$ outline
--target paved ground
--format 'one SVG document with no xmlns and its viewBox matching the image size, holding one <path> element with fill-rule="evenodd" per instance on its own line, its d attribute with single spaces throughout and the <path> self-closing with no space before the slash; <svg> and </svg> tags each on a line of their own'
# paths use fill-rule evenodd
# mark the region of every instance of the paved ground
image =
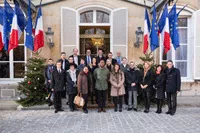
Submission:
<svg viewBox="0 0 200 133">
<path fill-rule="evenodd" d="M 116 133 L 200 133 L 200 107 L 179 107 L 175 116 L 166 115 L 165 113 L 159 115 L 153 112 L 157 109 L 152 108 L 150 113 L 146 114 L 142 112 L 143 110 L 136 112 L 123 110 L 122 114 L 119 112 L 115 113 L 112 109 L 108 109 L 106 113 L 97 113 L 96 110 L 89 110 L 89 114 L 85 114 L 80 111 L 76 112 L 69 112 L 68 109 L 55 115 L 54 110 L 35 110 L 13 111 L 0 111 L 0 133 L 62 133 Z M 164 113 L 167 109 L 165 106 Z"/>
</svg>

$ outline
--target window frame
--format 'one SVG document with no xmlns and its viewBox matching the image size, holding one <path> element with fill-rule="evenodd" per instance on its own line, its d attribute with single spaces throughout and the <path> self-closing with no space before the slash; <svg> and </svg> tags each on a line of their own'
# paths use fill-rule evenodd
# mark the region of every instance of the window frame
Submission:
<svg viewBox="0 0 200 133">
<path fill-rule="evenodd" d="M 27 61 L 27 49 L 24 44 L 20 44 L 17 46 L 24 46 L 24 61 L 14 61 L 14 53 L 12 49 L 9 53 L 9 61 L 0 61 L 2 63 L 4 62 L 9 63 L 10 78 L 0 78 L 0 80 L 0 84 L 2 83 L 6 83 L 6 81 L 11 82 L 19 82 L 24 80 L 24 78 L 14 78 L 14 63 L 25 63 L 26 65 Z M 26 71 L 27 68 L 25 67 L 24 71 Z M 1 82 L 1 81 L 5 81 L 3 82 Z"/>
<path fill-rule="evenodd" d="M 190 34 L 189 36 L 191 29 L 192 31 L 191 27 L 191 23 L 192 19 L 191 21 L 192 18 L 187 16 L 181 16 L 178 18 L 186 18 L 187 20 L 187 27 L 178 27 L 178 29 L 187 29 L 187 44 L 185 43 L 180 43 L 180 46 L 185 46 L 183 45 L 187 46 L 187 60 L 177 60 L 176 57 L 176 50 L 174 48 L 172 43 L 170 44 L 171 48 L 170 50 L 171 52 L 171 59 L 174 63 L 174 67 L 176 67 L 176 63 L 179 62 L 187 62 L 187 76 L 185 77 L 181 77 L 182 81 L 183 82 L 194 82 L 194 80 L 192 78 L 192 73 L 193 75 L 192 70 L 192 60 L 188 60 L 190 59 L 190 54 L 192 54 L 192 47 L 189 47 L 192 43 L 190 39 Z M 164 64 L 162 63 L 167 62 L 167 60 L 163 60 L 163 46 L 161 46 L 159 47 L 160 51 L 160 64 Z"/>
</svg>

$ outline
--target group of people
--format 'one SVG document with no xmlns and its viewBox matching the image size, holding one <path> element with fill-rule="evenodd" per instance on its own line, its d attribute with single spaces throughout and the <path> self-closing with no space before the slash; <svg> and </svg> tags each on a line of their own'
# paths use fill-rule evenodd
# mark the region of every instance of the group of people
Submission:
<svg viewBox="0 0 200 133">
<path fill-rule="evenodd" d="M 47 68 L 45 70 L 46 83 L 49 90 L 54 95 L 53 102 L 55 109 L 55 114 L 59 111 L 63 111 L 61 103 L 61 98 L 67 98 L 70 109 L 70 111 L 76 111 L 77 109 L 74 103 L 74 99 L 76 95 L 80 96 L 84 99 L 85 103 L 82 108 L 84 113 L 88 113 L 87 105 L 88 101 L 88 97 L 90 97 L 92 105 L 95 100 L 98 105 L 98 112 L 106 112 L 106 103 L 109 101 L 114 103 L 114 111 L 117 112 L 117 111 L 122 112 L 122 107 L 123 103 L 128 104 L 128 111 L 132 110 L 137 111 L 137 104 L 138 90 L 142 90 L 144 101 L 145 113 L 149 112 L 151 101 L 151 93 L 154 89 L 156 91 L 157 107 L 156 113 L 162 113 L 162 108 L 163 102 L 166 94 L 167 98 L 168 110 L 166 114 L 174 115 L 176 111 L 177 101 L 177 93 L 180 91 L 181 83 L 180 71 L 176 68 L 175 69 L 171 60 L 167 61 L 167 67 L 164 69 L 162 65 L 157 65 L 155 71 L 152 70 L 150 62 L 144 62 L 143 68 L 144 69 L 140 70 L 135 66 L 135 62 L 131 61 L 127 64 L 127 60 L 125 57 L 121 57 L 121 53 L 117 52 L 116 58 L 113 58 L 112 51 L 108 53 L 107 57 L 103 56 L 103 52 L 100 48 L 98 51 L 98 55 L 94 57 L 91 55 L 91 51 L 89 48 L 86 52 L 86 56 L 82 59 L 78 54 L 78 49 L 74 48 L 73 51 L 73 55 L 69 56 L 68 61 L 66 58 L 66 53 L 64 52 L 61 53 L 61 58 L 57 61 L 55 67 L 52 59 L 49 59 Z M 49 104 L 52 105 L 51 101 Z"/>
</svg>

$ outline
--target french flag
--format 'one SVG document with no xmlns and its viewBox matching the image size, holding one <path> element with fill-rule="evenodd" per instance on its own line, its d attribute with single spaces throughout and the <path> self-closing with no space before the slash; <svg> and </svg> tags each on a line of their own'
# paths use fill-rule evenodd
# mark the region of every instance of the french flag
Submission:
<svg viewBox="0 0 200 133">
<path fill-rule="evenodd" d="M 35 52 L 40 48 L 44 46 L 44 36 L 43 25 L 42 12 L 41 7 L 40 5 L 38 12 L 36 22 L 35 32 L 34 45 L 34 52 Z"/>
<path fill-rule="evenodd" d="M 17 8 L 16 10 L 17 6 L 15 4 L 15 7 L 13 17 L 11 31 L 10 35 L 9 46 L 8 50 L 10 53 L 10 50 L 15 49 L 18 45 L 18 41 L 22 34 L 22 32 L 18 24 L 18 23 Z"/>
<path fill-rule="evenodd" d="M 145 9 L 145 13 L 144 28 L 144 40 L 143 53 L 145 54 L 146 53 L 148 49 L 149 41 L 150 27 L 150 22 L 147 9 Z"/>
<path fill-rule="evenodd" d="M 3 17 L 0 17 L 0 52 L 2 50 L 4 46 L 3 43 Z M 4 8 L 0 7 L 0 16 L 3 16 L 3 9 Z"/>
<path fill-rule="evenodd" d="M 168 54 L 167 53 L 170 49 L 170 38 L 169 25 L 168 10 L 167 5 L 166 5 L 161 17 L 158 24 L 160 33 L 161 33 L 160 39 L 160 43 L 163 44 L 164 48 L 164 54 Z"/>
</svg>

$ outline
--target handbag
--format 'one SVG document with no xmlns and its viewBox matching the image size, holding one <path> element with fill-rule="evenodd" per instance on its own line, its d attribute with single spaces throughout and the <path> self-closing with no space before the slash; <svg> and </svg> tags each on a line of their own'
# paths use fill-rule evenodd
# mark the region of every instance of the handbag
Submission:
<svg viewBox="0 0 200 133">
<path fill-rule="evenodd" d="M 84 98 L 83 100 L 82 96 L 78 96 L 81 94 L 78 94 L 74 99 L 74 104 L 75 104 L 80 107 L 83 107 L 85 103 Z"/>
</svg>

